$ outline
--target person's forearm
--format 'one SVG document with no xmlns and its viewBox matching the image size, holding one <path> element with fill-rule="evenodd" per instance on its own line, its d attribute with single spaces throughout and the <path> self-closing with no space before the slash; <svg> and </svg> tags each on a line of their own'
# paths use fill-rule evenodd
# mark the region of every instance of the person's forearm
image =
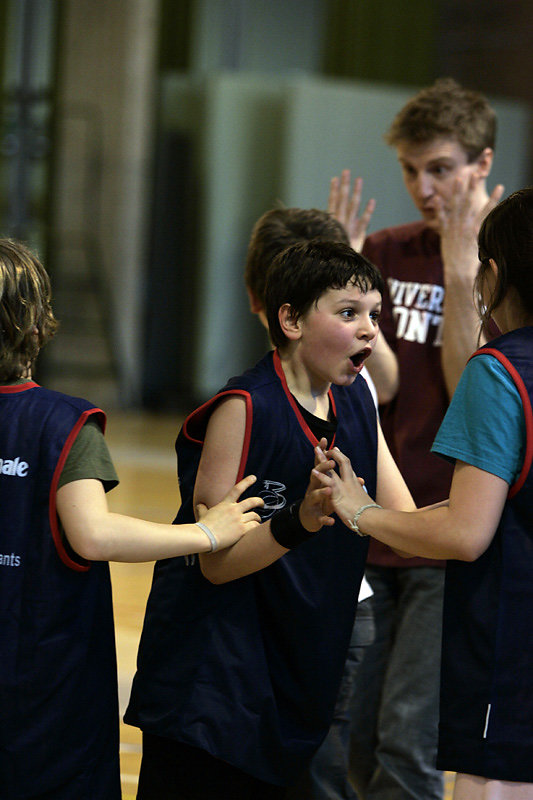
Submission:
<svg viewBox="0 0 533 800">
<path fill-rule="evenodd" d="M 443 326 L 441 356 L 441 365 L 449 398 L 451 399 L 459 380 L 468 360 L 477 347 L 479 328 L 479 319 L 474 307 L 472 297 L 472 285 L 470 281 L 458 279 L 452 282 L 447 286 L 443 310 L 444 319 Z"/>
<path fill-rule="evenodd" d="M 330 491 L 322 486 L 322 475 L 334 468 L 334 461 L 324 458 L 321 448 L 327 444 L 325 438 L 315 450 L 322 452 L 322 458 L 315 457 L 315 466 L 311 473 L 305 494 L 301 501 L 290 503 L 265 522 L 257 526 L 234 545 L 225 550 L 199 557 L 203 576 L 213 583 L 223 583 L 240 578 L 268 567 L 293 548 L 304 543 L 324 526 L 334 525 L 334 519 L 330 515 L 329 501 Z"/>
<path fill-rule="evenodd" d="M 58 490 L 56 500 L 56 510 L 67 538 L 74 551 L 84 558 L 97 561 L 109 560 L 130 562 L 149 561 L 214 550 L 233 544 L 251 528 L 257 527 L 261 517 L 253 510 L 262 504 L 261 498 L 251 496 L 239 501 L 239 496 L 255 482 L 255 477 L 251 475 L 241 480 L 229 490 L 224 498 L 210 509 L 201 504 L 196 508 L 202 522 L 177 525 L 157 523 L 110 512 L 101 482 L 95 479 L 84 479 L 67 483 Z"/>
<path fill-rule="evenodd" d="M 362 513 L 358 521 L 358 527 L 362 533 L 369 535 L 396 550 L 422 557 L 436 559 L 454 559 L 468 561 L 473 561 L 483 552 L 478 545 L 480 541 L 471 531 L 461 524 L 457 525 L 447 506 L 440 506 L 430 510 L 424 509 L 413 512 L 401 512 L 384 509 L 369 508 Z"/>
<path fill-rule="evenodd" d="M 330 490 L 331 504 L 342 522 L 357 533 L 370 536 L 398 551 L 424 557 L 439 559 L 475 560 L 486 550 L 496 532 L 508 494 L 509 483 L 496 475 L 461 461 L 456 462 L 449 499 L 418 510 L 390 510 L 393 503 L 396 509 L 406 508 L 400 492 L 397 498 L 384 488 L 376 493 L 378 507 L 365 492 L 347 457 L 336 448 L 325 454 L 337 463 L 338 470 L 330 470 L 319 476 L 321 483 Z M 384 480 L 386 486 L 394 477 L 395 465 L 385 447 L 379 463 L 386 472 L 377 480 Z"/>
<path fill-rule="evenodd" d="M 334 466 L 334 462 L 326 459 L 320 463 L 315 463 L 304 498 L 299 502 L 289 504 L 264 523 L 258 526 L 234 545 L 219 553 L 210 554 L 199 557 L 203 575 L 213 583 L 223 583 L 237 579 L 268 567 L 292 549 L 304 543 L 317 534 L 323 526 L 334 525 L 334 520 L 329 511 L 329 489 L 322 488 L 321 479 L 316 477 L 315 473 L 323 474 Z"/>
<path fill-rule="evenodd" d="M 458 183 L 449 208 L 441 210 L 441 252 L 443 267 L 445 294 L 443 308 L 443 322 L 441 364 L 449 398 L 451 398 L 468 359 L 476 348 L 479 329 L 479 323 L 473 297 L 474 282 L 479 268 L 477 238 L 480 223 L 489 197 L 478 181 L 472 180 L 467 184 Z"/>
<path fill-rule="evenodd" d="M 478 163 L 484 174 L 471 174 L 469 179 L 458 178 L 455 183 L 453 194 L 446 205 L 441 199 L 438 210 L 441 239 L 441 252 L 443 264 L 445 296 L 443 313 L 444 321 L 441 360 L 443 372 L 448 393 L 451 398 L 468 359 L 477 347 L 479 324 L 473 300 L 473 286 L 479 267 L 477 238 L 481 223 L 488 212 L 499 202 L 504 190 L 503 184 L 497 184 L 488 197 L 484 182 L 492 162 L 492 150 L 483 154 L 483 161 Z"/>
<path fill-rule="evenodd" d="M 84 520 L 80 517 L 79 530 L 72 528 L 66 533 L 70 543 L 78 554 L 87 560 L 98 561 L 141 562 L 168 558 L 193 553 L 210 552 L 211 544 L 206 534 L 196 524 L 175 525 L 151 522 L 110 512 Z"/>
<path fill-rule="evenodd" d="M 283 556 L 288 550 L 280 545 L 273 537 L 270 531 L 270 520 L 255 528 L 243 537 L 234 545 L 221 551 L 200 555 L 200 564 L 203 575 L 211 582 L 217 584 L 225 583 L 251 574 L 267 567 Z"/>
</svg>

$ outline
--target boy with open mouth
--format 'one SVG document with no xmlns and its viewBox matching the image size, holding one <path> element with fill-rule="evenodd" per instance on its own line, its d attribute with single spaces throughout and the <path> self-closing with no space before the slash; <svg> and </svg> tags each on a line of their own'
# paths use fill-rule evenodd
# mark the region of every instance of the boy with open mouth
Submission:
<svg viewBox="0 0 533 800">
<path fill-rule="evenodd" d="M 310 477 L 318 442 L 346 449 L 371 493 L 381 504 L 408 511 L 415 506 L 384 441 L 369 388 L 359 373 L 377 337 L 383 283 L 378 269 L 345 244 L 316 240 L 288 247 L 274 261 L 267 275 L 266 306 L 270 337 L 276 349 L 242 375 L 234 379 L 186 419 L 176 443 L 182 503 L 176 522 L 192 519 L 198 502 L 210 507 L 243 470 L 257 475 L 256 494 L 266 496 L 259 527 L 225 552 L 203 556 L 189 566 L 181 557 L 157 563 L 142 635 L 136 675 L 126 721 L 143 729 L 143 752 L 138 799 L 154 798 L 255 798 L 283 798 L 308 765 L 327 732 L 332 718 L 352 631 L 368 544 L 324 513 L 325 497 Z"/>
</svg>

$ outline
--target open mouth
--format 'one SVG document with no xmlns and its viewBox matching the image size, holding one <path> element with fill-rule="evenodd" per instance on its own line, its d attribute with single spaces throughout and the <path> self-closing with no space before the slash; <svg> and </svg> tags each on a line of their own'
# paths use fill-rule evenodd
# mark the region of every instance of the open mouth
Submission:
<svg viewBox="0 0 533 800">
<path fill-rule="evenodd" d="M 350 359 L 355 367 L 361 367 L 365 360 L 371 353 L 371 348 L 365 348 L 364 350 L 350 357 Z"/>
</svg>

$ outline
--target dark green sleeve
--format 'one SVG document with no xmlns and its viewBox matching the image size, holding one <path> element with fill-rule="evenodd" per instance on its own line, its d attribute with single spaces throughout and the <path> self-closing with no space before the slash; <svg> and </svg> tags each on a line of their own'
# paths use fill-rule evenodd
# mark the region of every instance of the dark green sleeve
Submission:
<svg viewBox="0 0 533 800">
<path fill-rule="evenodd" d="M 59 479 L 58 488 L 74 481 L 85 479 L 96 479 L 101 481 L 106 492 L 115 487 L 119 482 L 104 436 L 98 423 L 93 419 L 89 418 L 78 434 L 67 457 Z"/>
</svg>

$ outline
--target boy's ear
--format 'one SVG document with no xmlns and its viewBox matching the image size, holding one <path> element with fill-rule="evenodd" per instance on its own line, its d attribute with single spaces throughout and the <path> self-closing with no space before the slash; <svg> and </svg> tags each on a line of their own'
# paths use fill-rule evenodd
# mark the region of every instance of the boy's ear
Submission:
<svg viewBox="0 0 533 800">
<path fill-rule="evenodd" d="M 288 340 L 297 340 L 301 338 L 301 329 L 300 318 L 295 313 L 293 307 L 287 303 L 281 306 L 278 312 L 279 323 L 282 331 Z"/>
<path fill-rule="evenodd" d="M 481 179 L 487 178 L 490 173 L 492 166 L 494 154 L 493 148 L 486 147 L 481 153 L 476 160 L 476 169 L 477 177 Z"/>
</svg>

